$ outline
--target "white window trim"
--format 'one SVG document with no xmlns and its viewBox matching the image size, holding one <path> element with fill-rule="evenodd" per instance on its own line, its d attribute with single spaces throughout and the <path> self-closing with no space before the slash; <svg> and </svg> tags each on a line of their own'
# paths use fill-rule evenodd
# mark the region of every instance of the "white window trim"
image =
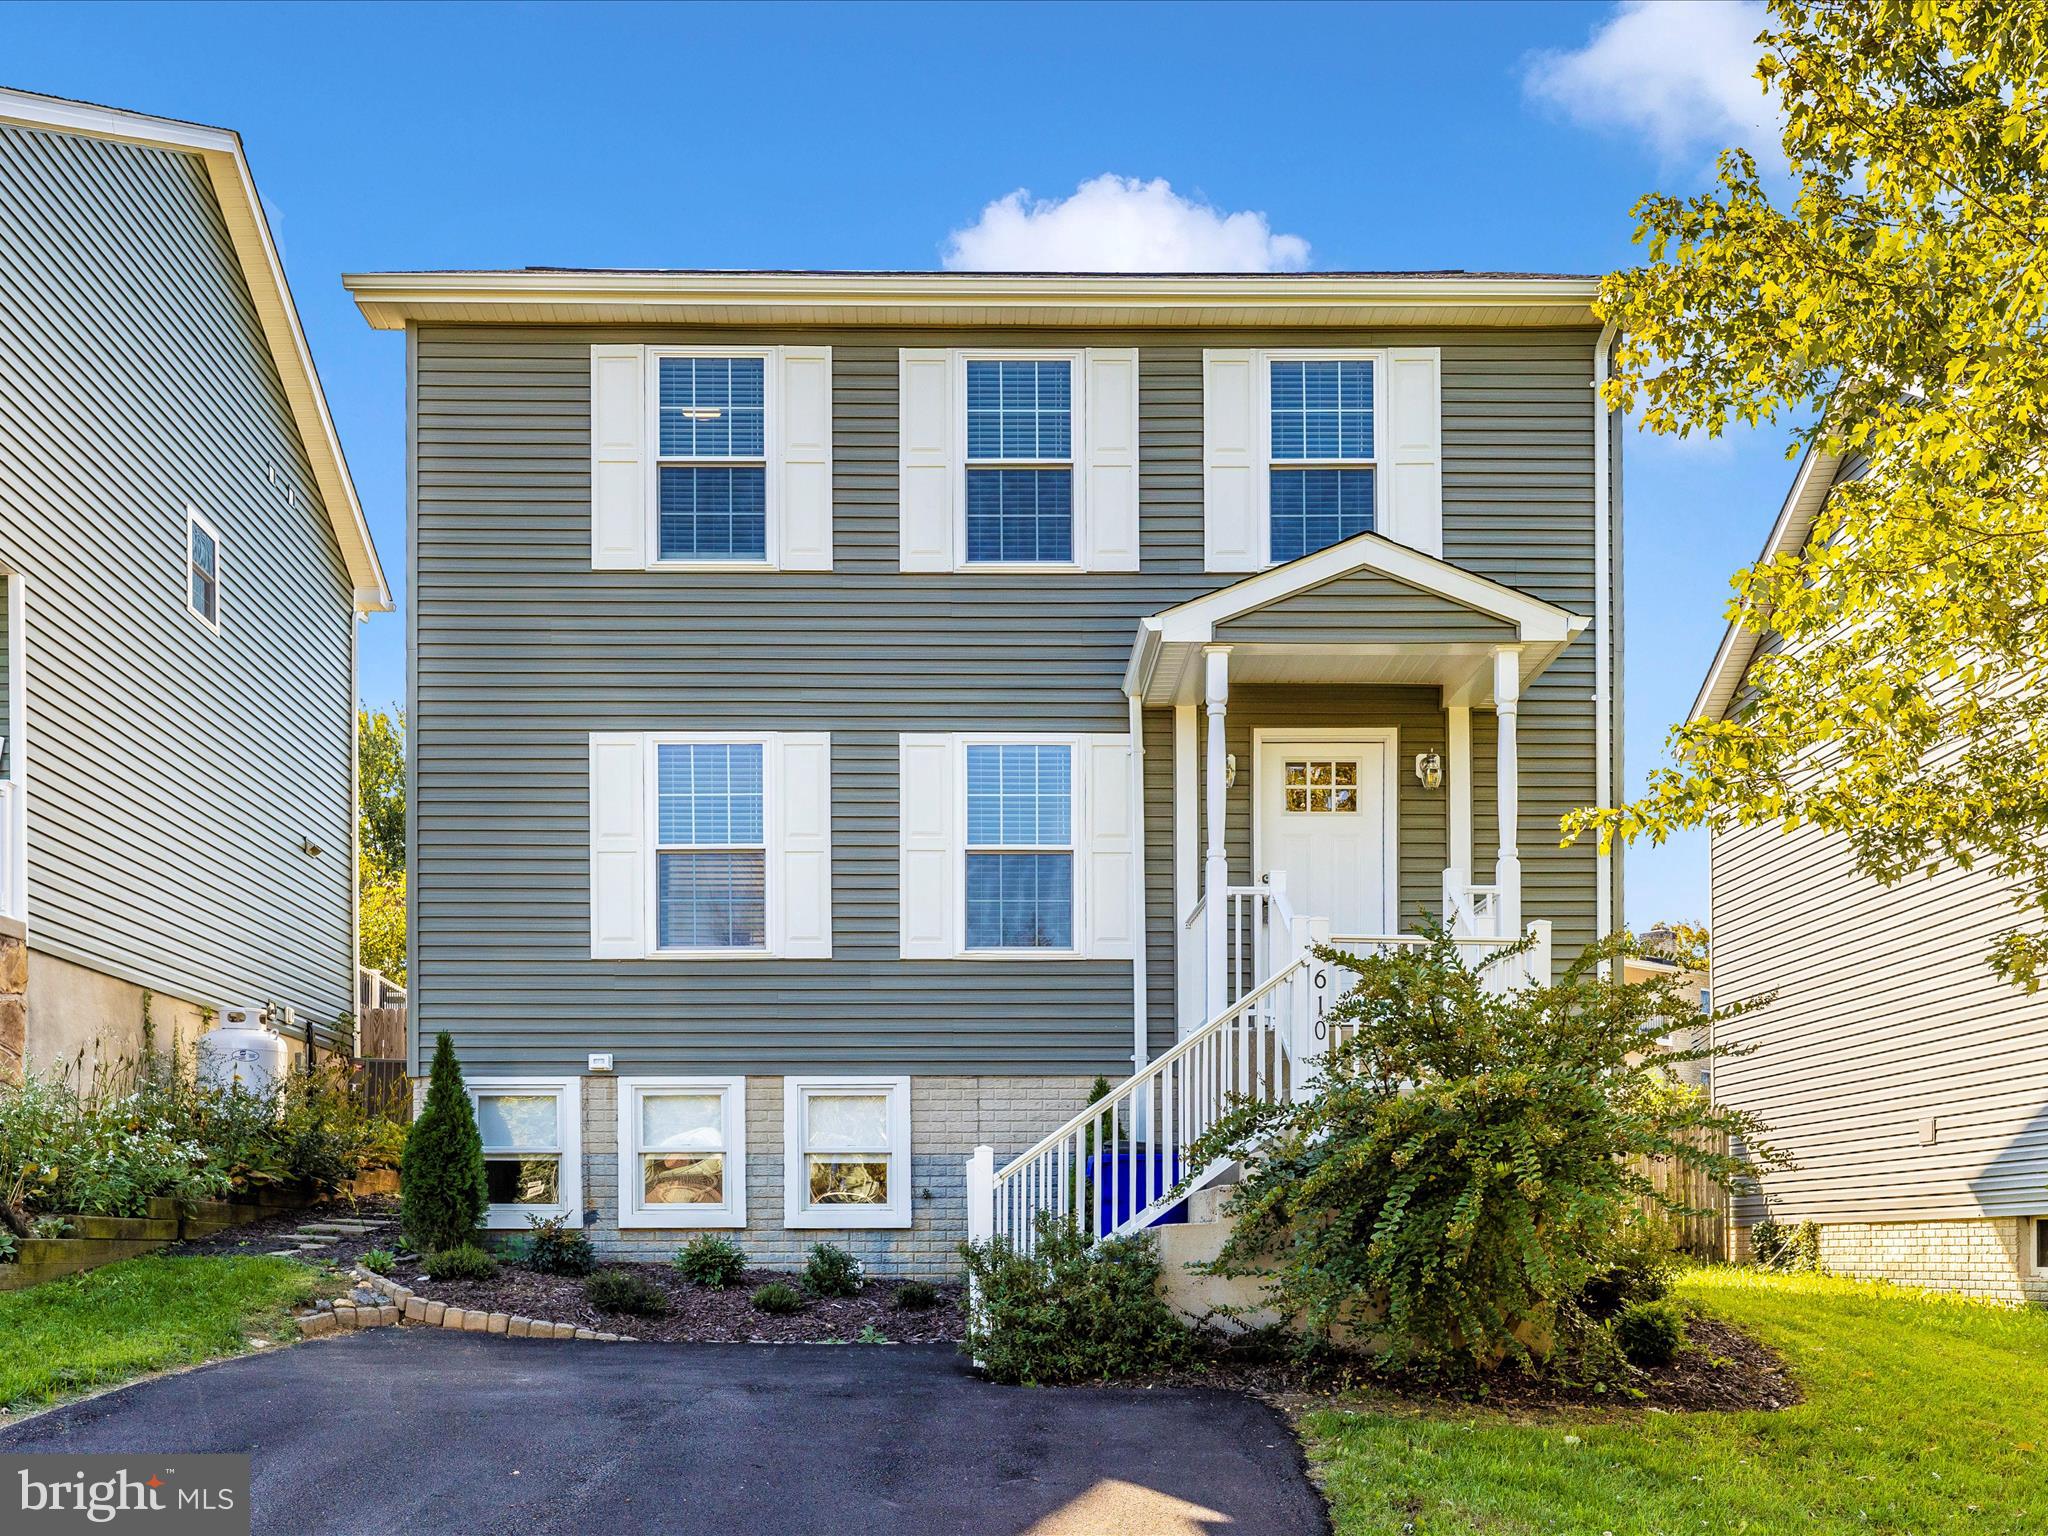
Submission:
<svg viewBox="0 0 2048 1536">
<path fill-rule="evenodd" d="M 781 919 L 778 908 L 780 864 L 783 853 L 783 812 L 776 789 L 781 775 L 780 733 L 694 731 L 648 733 L 644 743 L 644 814 L 646 834 L 645 932 L 648 958 L 689 960 L 776 959 L 782 946 Z M 659 835 L 659 747 L 696 744 L 761 745 L 763 764 L 764 943 L 760 948 L 738 947 L 710 948 L 661 946 L 659 920 L 660 856 L 664 848 Z"/>
<path fill-rule="evenodd" d="M 224 603 L 224 545 L 217 529 L 196 507 L 188 504 L 186 508 L 186 550 L 182 567 L 183 589 L 183 605 L 188 614 L 207 631 L 216 636 L 221 634 Z M 195 563 L 195 531 L 203 531 L 212 539 L 214 546 L 214 570 L 213 574 L 214 616 L 210 619 L 192 604 L 192 580 Z"/>
<path fill-rule="evenodd" d="M 785 1201 L 784 1226 L 790 1229 L 904 1229 L 912 1226 L 911 1105 L 909 1076 L 793 1076 L 784 1078 Z M 808 1181 L 805 1160 L 806 1102 L 810 1092 L 841 1090 L 871 1093 L 886 1090 L 890 1100 L 890 1200 L 887 1206 L 862 1207 L 852 1206 L 810 1207 L 807 1202 Z"/>
<path fill-rule="evenodd" d="M 738 1229 L 746 1226 L 746 1077 L 630 1077 L 617 1080 L 617 1128 L 619 1151 L 619 1226 L 623 1229 Z M 645 1095 L 678 1092 L 719 1093 L 723 1099 L 725 1179 L 726 1200 L 723 1205 L 642 1205 L 640 1101 Z"/>
<path fill-rule="evenodd" d="M 954 542 L 956 571 L 990 573 L 1071 573 L 1083 571 L 1082 551 L 1086 549 L 1084 491 L 1086 475 L 1086 349 L 1075 348 L 971 348 L 951 351 L 952 409 L 951 438 L 956 447 L 951 473 L 954 481 Z M 992 361 L 1066 361 L 1070 367 L 1069 454 L 1065 460 L 971 460 L 968 455 L 967 364 Z M 1063 561 L 971 561 L 968 557 L 968 520 L 966 478 L 969 468 L 1015 468 L 1056 467 L 1063 462 L 1070 470 L 1070 559 Z"/>
<path fill-rule="evenodd" d="M 1089 737 L 1055 733 L 962 733 L 953 738 L 955 796 L 954 823 L 959 832 L 953 853 L 956 900 L 954 916 L 955 948 L 962 958 L 977 960 L 1072 960 L 1088 958 L 1084 940 L 1086 933 L 1086 872 L 1083 864 L 1081 830 L 1088 825 L 1085 801 L 1087 772 L 1084 753 Z M 970 746 L 1003 745 L 1065 746 L 1069 755 L 1069 830 L 1066 850 L 1071 858 L 1072 919 L 1070 931 L 1073 941 L 1067 948 L 970 948 L 967 942 L 967 859 L 970 848 L 968 807 L 967 760 Z M 1051 852 L 1059 850 L 1045 844 L 1041 847 L 985 848 L 980 851 Z"/>
<path fill-rule="evenodd" d="M 650 571 L 755 572 L 779 570 L 782 457 L 778 450 L 782 403 L 780 399 L 782 348 L 771 346 L 649 346 L 644 361 L 646 567 Z M 660 451 L 660 365 L 663 358 L 760 358 L 763 362 L 764 555 L 757 559 L 701 560 L 660 558 L 660 472 L 664 464 L 713 467 L 753 464 L 753 459 L 663 458 Z"/>
<path fill-rule="evenodd" d="M 1307 748 L 1341 745 L 1380 744 L 1386 749 L 1381 788 L 1385 863 L 1383 882 L 1383 908 L 1389 933 L 1400 932 L 1399 912 L 1400 852 L 1398 765 L 1401 759 L 1398 727 L 1367 727 L 1312 730 L 1289 727 L 1280 729 L 1254 728 L 1252 739 L 1252 855 L 1254 871 L 1263 875 L 1263 786 L 1259 783 L 1264 747 L 1298 745 Z"/>
<path fill-rule="evenodd" d="M 1373 530 L 1386 535 L 1389 514 L 1387 461 L 1383 452 L 1384 399 L 1388 376 L 1388 348 L 1285 348 L 1257 350 L 1253 353 L 1258 452 L 1256 537 L 1258 568 L 1274 567 L 1271 543 L 1271 472 L 1276 468 L 1298 469 L 1371 467 L 1374 471 L 1374 505 Z M 1373 365 L 1374 455 L 1371 459 L 1325 459 L 1276 460 L 1273 456 L 1271 388 L 1271 363 L 1294 361 L 1362 361 Z"/>
<path fill-rule="evenodd" d="M 485 1225 L 488 1230 L 526 1230 L 529 1217 L 568 1219 L 572 1225 L 579 1219 L 582 1203 L 580 1155 L 581 1127 L 581 1079 L 576 1077 L 540 1077 L 532 1078 L 482 1078 L 469 1080 L 465 1086 L 474 1110 L 478 1098 L 498 1094 L 553 1094 L 557 1101 L 558 1135 L 560 1139 L 558 1185 L 559 1203 L 552 1205 L 492 1205 L 487 1208 Z"/>
<path fill-rule="evenodd" d="M 2048 1216 L 2035 1216 L 2028 1219 L 2028 1230 L 2026 1234 L 2027 1252 L 2032 1273 L 2037 1276 L 2048 1276 L 2048 1263 L 2041 1262 L 2042 1229 L 2048 1226 Z"/>
</svg>

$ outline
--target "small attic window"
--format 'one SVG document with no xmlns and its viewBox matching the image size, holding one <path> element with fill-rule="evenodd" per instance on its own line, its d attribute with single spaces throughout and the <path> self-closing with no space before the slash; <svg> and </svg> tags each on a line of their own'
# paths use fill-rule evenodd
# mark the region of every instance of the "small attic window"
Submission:
<svg viewBox="0 0 2048 1536">
<path fill-rule="evenodd" d="M 220 541 L 217 532 L 195 508 L 188 507 L 187 530 L 187 592 L 188 608 L 195 617 L 217 633 L 220 627 Z"/>
</svg>

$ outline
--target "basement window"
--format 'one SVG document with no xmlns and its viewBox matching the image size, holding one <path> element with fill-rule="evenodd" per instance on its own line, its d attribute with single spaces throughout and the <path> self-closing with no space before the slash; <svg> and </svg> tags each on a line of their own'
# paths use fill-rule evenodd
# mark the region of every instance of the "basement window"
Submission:
<svg viewBox="0 0 2048 1536">
<path fill-rule="evenodd" d="M 483 1147 L 489 1206 L 487 1225 L 493 1228 L 524 1229 L 528 1217 L 566 1217 L 580 1205 L 578 1101 L 575 1079 L 500 1079 L 473 1083 L 470 1088 Z"/>
</svg>

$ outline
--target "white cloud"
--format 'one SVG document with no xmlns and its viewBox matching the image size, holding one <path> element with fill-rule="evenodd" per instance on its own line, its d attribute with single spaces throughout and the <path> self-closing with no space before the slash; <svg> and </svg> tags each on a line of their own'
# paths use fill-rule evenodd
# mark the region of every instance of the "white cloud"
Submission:
<svg viewBox="0 0 2048 1536">
<path fill-rule="evenodd" d="M 1022 188 L 987 204 L 974 223 L 951 233 L 942 256 L 946 269 L 967 271 L 1130 272 L 1260 272 L 1300 270 L 1309 263 L 1309 243 L 1300 236 L 1273 233 L 1263 211 L 1226 212 L 1176 193 L 1166 179 L 1142 180 L 1105 173 L 1081 184 L 1069 198 L 1040 200 Z"/>
<path fill-rule="evenodd" d="M 1668 167 L 1694 160 L 1700 153 L 1737 145 L 1748 148 L 1762 164 L 1774 160 L 1779 138 L 1779 117 L 1774 99 L 1766 95 L 1753 75 L 1762 51 L 1754 40 L 1769 22 L 1762 0 L 1622 0 L 1612 15 L 1594 30 L 1584 47 L 1570 51 L 1545 50 L 1530 56 L 1523 81 L 1530 97 L 1556 108 L 1579 125 L 1643 136 Z"/>
</svg>

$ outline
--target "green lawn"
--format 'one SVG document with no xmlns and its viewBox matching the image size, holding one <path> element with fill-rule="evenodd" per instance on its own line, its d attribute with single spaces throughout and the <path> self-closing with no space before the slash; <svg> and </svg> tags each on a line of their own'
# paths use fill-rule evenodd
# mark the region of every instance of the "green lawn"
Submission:
<svg viewBox="0 0 2048 1536">
<path fill-rule="evenodd" d="M 293 1261 L 271 1257 L 168 1257 L 144 1256 L 17 1292 L 0 1293 L 0 1408 L 32 1407 L 152 1372 L 242 1351 L 253 1336 L 276 1342 L 297 1337 L 288 1308 L 313 1294 L 315 1271 Z"/>
<path fill-rule="evenodd" d="M 2048 1529 L 2048 1312 L 2003 1310 L 1886 1285 L 1716 1269 L 1689 1273 L 1676 1288 L 1680 1298 L 1742 1326 L 1781 1351 L 1807 1394 L 1802 1405 L 1776 1413 L 1575 1415 L 1533 1419 L 1437 1410 L 1320 1411 L 1305 1416 L 1304 1433 L 1332 1501 L 1339 1536 L 1373 1533 L 1527 1532 L 1648 1533 L 1820 1533 L 2041 1532 Z"/>
</svg>

